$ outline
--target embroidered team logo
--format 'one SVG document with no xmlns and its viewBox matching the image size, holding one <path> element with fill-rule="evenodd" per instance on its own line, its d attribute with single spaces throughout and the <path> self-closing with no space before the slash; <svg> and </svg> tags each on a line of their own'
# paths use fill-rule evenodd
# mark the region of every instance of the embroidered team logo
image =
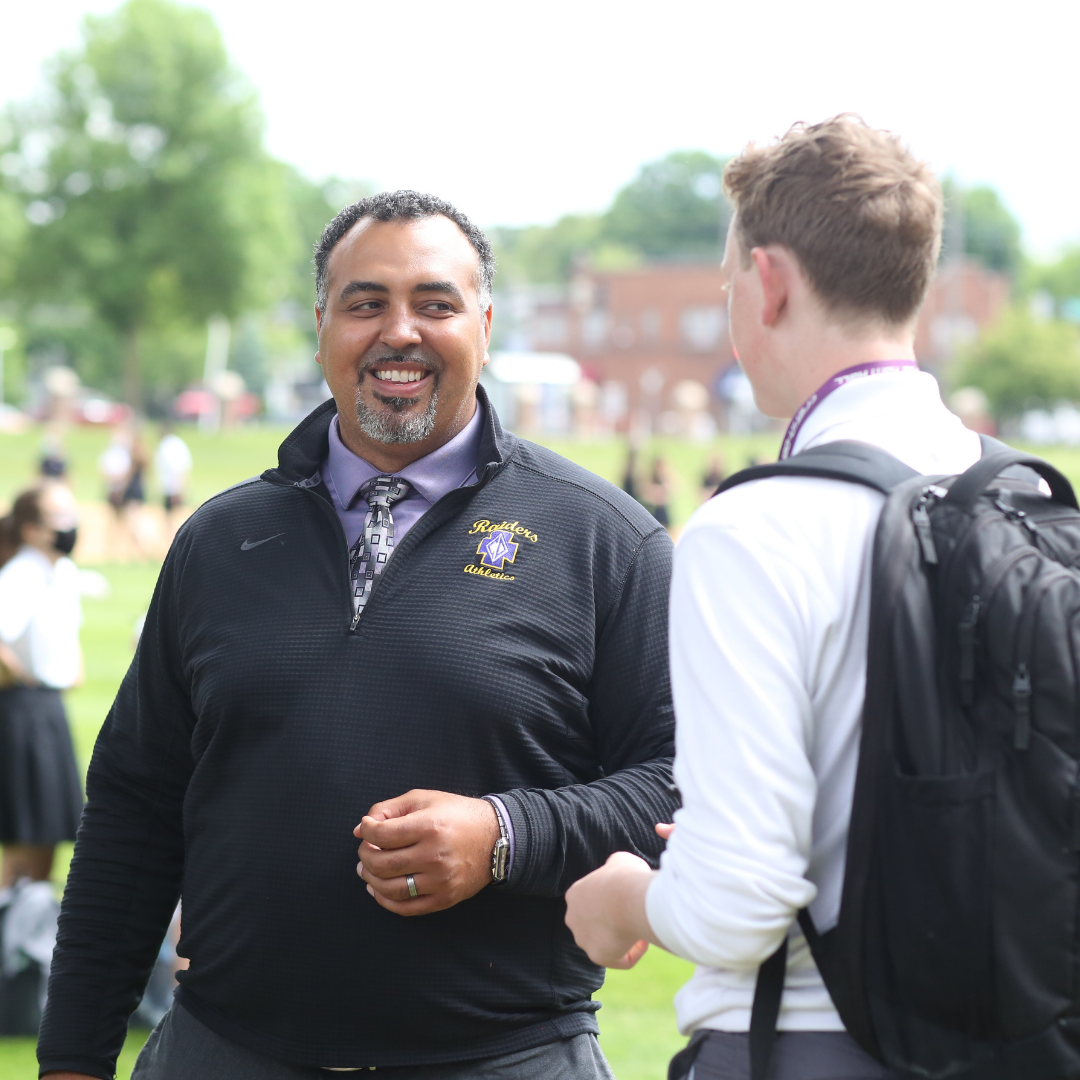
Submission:
<svg viewBox="0 0 1080 1080">
<path fill-rule="evenodd" d="M 506 572 L 506 567 L 514 565 L 523 542 L 538 543 L 539 536 L 517 521 L 492 521 L 487 518 L 474 522 L 469 532 L 470 536 L 481 536 L 476 552 L 480 564 L 471 563 L 463 567 L 464 573 L 490 579 L 508 581 L 515 581 L 515 575 Z"/>
<path fill-rule="evenodd" d="M 502 571 L 507 563 L 511 563 L 515 561 L 519 545 L 513 541 L 513 534 L 504 530 L 496 530 L 482 540 L 477 549 L 477 555 L 481 556 L 480 561 L 481 565 L 496 570 Z"/>
</svg>

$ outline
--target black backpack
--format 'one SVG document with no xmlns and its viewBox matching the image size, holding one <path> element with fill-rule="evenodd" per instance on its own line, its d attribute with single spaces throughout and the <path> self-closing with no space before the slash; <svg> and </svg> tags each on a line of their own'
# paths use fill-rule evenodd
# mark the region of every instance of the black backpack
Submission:
<svg viewBox="0 0 1080 1080">
<path fill-rule="evenodd" d="M 879 449 L 850 441 L 829 444 L 732 476 L 719 490 L 768 476 L 815 476 L 858 483 L 887 493 L 874 541 L 866 697 L 839 923 L 819 936 L 805 910 L 798 916 L 823 979 L 847 1030 L 867 1052 L 902 1076 L 938 1080 L 1051 1080 L 1080 1077 L 1080 512 L 1069 481 L 1048 464 L 984 437 L 982 459 L 960 476 L 923 477 Z M 787 942 L 759 971 L 750 1032 L 752 1077 L 765 1078 L 783 986 Z M 1049 483 L 1052 498 L 1039 493 L 1038 475 Z"/>
</svg>

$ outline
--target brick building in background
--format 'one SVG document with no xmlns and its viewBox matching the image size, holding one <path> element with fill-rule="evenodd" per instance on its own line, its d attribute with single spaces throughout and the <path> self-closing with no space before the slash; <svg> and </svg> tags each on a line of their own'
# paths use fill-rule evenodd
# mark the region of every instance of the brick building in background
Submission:
<svg viewBox="0 0 1080 1080">
<path fill-rule="evenodd" d="M 727 331 L 727 311 L 719 265 L 713 264 L 660 264 L 622 272 L 579 271 L 568 287 L 542 286 L 519 290 L 500 298 L 500 317 L 510 322 L 506 343 L 511 349 L 566 353 L 578 361 L 585 377 L 600 386 L 599 407 L 610 429 L 681 430 L 679 421 L 700 406 L 725 429 L 738 402 L 728 402 L 737 381 L 723 376 L 736 363 Z M 919 321 L 915 350 L 923 366 L 939 375 L 955 351 L 995 319 L 1009 299 L 1009 280 L 972 262 L 944 264 L 936 278 Z"/>
</svg>

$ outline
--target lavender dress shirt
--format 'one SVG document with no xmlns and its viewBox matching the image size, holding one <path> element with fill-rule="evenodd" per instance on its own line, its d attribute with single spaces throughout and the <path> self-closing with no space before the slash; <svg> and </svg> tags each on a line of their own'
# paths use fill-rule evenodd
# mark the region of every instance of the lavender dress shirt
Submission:
<svg viewBox="0 0 1080 1080">
<path fill-rule="evenodd" d="M 393 506 L 394 536 L 396 545 L 428 509 L 449 492 L 477 482 L 477 460 L 485 410 L 478 401 L 474 414 L 464 429 L 448 442 L 394 474 L 412 485 L 410 491 Z M 321 477 L 330 494 L 350 548 L 362 533 L 368 511 L 366 500 L 355 498 L 362 484 L 383 473 L 348 449 L 341 440 L 338 419 L 335 415 L 329 429 L 329 453 L 321 468 Z M 515 844 L 512 821 L 504 804 L 495 796 L 487 796 L 499 813 L 509 841 L 508 874 L 513 862 Z"/>
</svg>

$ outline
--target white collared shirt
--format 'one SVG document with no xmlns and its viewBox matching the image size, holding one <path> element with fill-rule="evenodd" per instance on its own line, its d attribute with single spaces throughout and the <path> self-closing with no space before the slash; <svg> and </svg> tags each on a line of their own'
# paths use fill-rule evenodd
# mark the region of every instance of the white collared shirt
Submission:
<svg viewBox="0 0 1080 1080">
<path fill-rule="evenodd" d="M 79 631 L 82 619 L 79 570 L 69 558 L 61 557 L 54 563 L 41 552 L 24 545 L 0 570 L 0 640 L 10 647 L 30 674 L 43 686 L 65 690 L 77 681 L 80 671 Z"/>
<path fill-rule="evenodd" d="M 779 945 L 800 908 L 808 905 L 819 931 L 828 930 L 838 918 L 865 689 L 872 541 L 884 497 L 870 489 L 844 482 L 784 477 L 746 483 L 711 500 L 694 514 L 677 546 L 670 607 L 672 681 L 676 718 L 675 777 L 684 805 L 675 815 L 677 827 L 646 898 L 649 923 L 667 949 L 700 965 L 675 998 L 679 1027 L 686 1034 L 700 1027 L 731 1031 L 748 1031 L 757 968 Z M 877 445 L 922 473 L 960 472 L 980 458 L 980 441 L 942 403 L 937 383 L 928 373 L 899 370 L 861 379 L 836 390 L 809 416 L 799 434 L 794 452 L 845 438 Z M 778 1026 L 780 1030 L 843 1030 L 797 925 L 792 929 L 787 979 Z"/>
</svg>

